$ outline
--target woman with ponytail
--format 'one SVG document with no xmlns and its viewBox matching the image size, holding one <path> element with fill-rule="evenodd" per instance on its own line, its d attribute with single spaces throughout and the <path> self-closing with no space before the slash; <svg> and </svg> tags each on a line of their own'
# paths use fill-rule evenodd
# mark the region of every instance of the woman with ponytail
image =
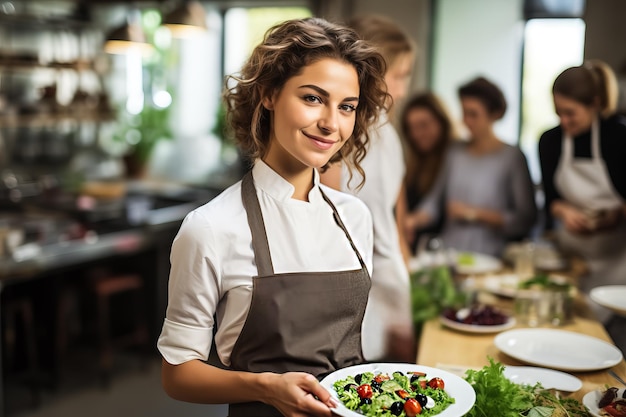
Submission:
<svg viewBox="0 0 626 417">
<path fill-rule="evenodd" d="M 588 293 L 593 287 L 611 284 L 626 284 L 626 125 L 624 118 L 615 114 L 618 91 L 614 73 L 608 65 L 600 61 L 589 61 L 580 66 L 566 69 L 556 79 L 552 89 L 556 113 L 560 120 L 560 125 L 544 133 L 540 138 L 539 150 L 545 195 L 546 225 L 548 229 L 554 229 L 559 243 L 563 249 L 583 257 L 589 265 L 590 276 L 581 281 L 581 288 Z M 608 311 L 597 308 L 598 317 L 606 322 L 609 316 Z"/>
</svg>

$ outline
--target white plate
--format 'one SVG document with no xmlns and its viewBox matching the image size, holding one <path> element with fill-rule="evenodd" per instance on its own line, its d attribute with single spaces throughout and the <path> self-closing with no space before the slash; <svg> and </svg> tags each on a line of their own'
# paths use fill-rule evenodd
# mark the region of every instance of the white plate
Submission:
<svg viewBox="0 0 626 417">
<path fill-rule="evenodd" d="M 494 339 L 495 346 L 507 355 L 519 360 L 530 364 L 568 371 L 585 371 L 605 369 L 618 364 L 623 358 L 621 351 L 612 344 L 593 337 L 578 333 L 568 331 L 552 329 L 512 329 L 499 334 Z"/>
<path fill-rule="evenodd" d="M 516 274 L 497 274 L 495 275 L 491 275 L 481 278 L 482 288 L 491 293 L 502 297 L 515 298 L 519 284 L 522 282 Z M 549 274 L 550 281 L 561 284 L 565 284 L 570 281 L 565 276 L 554 274 Z M 576 288 L 571 286 L 572 296 L 575 296 L 576 292 Z"/>
<path fill-rule="evenodd" d="M 461 331 L 471 333 L 494 333 L 503 331 L 511 328 L 515 326 L 516 322 L 515 318 L 509 317 L 505 323 L 498 325 L 487 325 L 467 324 L 452 320 L 444 316 L 440 316 L 440 320 L 442 324 L 450 328 Z"/>
<path fill-rule="evenodd" d="M 597 390 L 587 393 L 582 399 L 583 405 L 585 405 L 591 414 L 595 417 L 604 417 L 599 414 L 599 409 L 598 404 L 601 398 L 602 398 L 603 390 Z M 624 389 L 618 389 L 618 397 L 621 398 L 624 391 Z"/>
<path fill-rule="evenodd" d="M 579 390 L 582 386 L 582 381 L 578 378 L 572 375 L 562 372 L 544 368 L 524 366 L 510 366 L 506 365 L 504 372 L 504 376 L 511 381 L 517 384 L 522 384 L 533 385 L 539 382 L 545 389 L 556 389 L 560 391 L 575 392 Z"/>
<path fill-rule="evenodd" d="M 439 377 L 443 379 L 445 386 L 445 390 L 451 397 L 455 399 L 455 403 L 450 406 L 436 416 L 441 417 L 454 417 L 463 416 L 473 407 L 476 396 L 472 386 L 462 378 L 449 372 L 435 368 L 413 364 L 391 363 L 370 363 L 343 368 L 328 375 L 321 381 L 321 385 L 325 387 L 337 401 L 339 404 L 336 408 L 332 410 L 334 414 L 345 417 L 363 417 L 363 415 L 350 410 L 341 403 L 333 387 L 334 382 L 352 375 L 353 376 L 363 372 L 382 373 L 386 373 L 391 374 L 396 371 L 400 371 L 404 373 L 413 372 L 422 372 L 426 373 L 428 377 Z"/>
<path fill-rule="evenodd" d="M 501 274 L 497 275 L 492 275 L 482 278 L 482 288 L 491 293 L 504 297 L 512 298 L 515 296 L 519 282 L 520 281 L 518 276 L 514 274 Z"/>
<path fill-rule="evenodd" d="M 473 252 L 467 252 L 459 252 L 455 254 L 456 271 L 461 274 L 467 275 L 476 274 L 484 274 L 497 271 L 502 269 L 502 262 L 497 258 L 489 255 Z M 471 264 L 459 264 L 457 260 L 461 256 L 470 256 L 473 261 Z"/>
<path fill-rule="evenodd" d="M 594 287 L 590 292 L 590 298 L 598 304 L 611 310 L 620 315 L 626 315 L 626 285 L 609 285 L 605 286 Z"/>
</svg>

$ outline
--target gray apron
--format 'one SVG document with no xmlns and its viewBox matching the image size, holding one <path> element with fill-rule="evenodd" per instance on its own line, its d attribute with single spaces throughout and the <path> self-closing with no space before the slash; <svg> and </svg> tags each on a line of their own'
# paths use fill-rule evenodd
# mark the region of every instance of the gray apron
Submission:
<svg viewBox="0 0 626 417">
<path fill-rule="evenodd" d="M 612 184 L 607 168 L 601 156 L 600 143 L 599 120 L 594 120 L 591 130 L 591 159 L 574 159 L 573 141 L 572 136 L 565 134 L 562 140 L 562 154 L 555 175 L 555 184 L 565 201 L 583 210 L 592 211 L 618 208 L 625 203 Z M 579 254 L 588 263 L 591 276 L 582 278 L 580 284 L 582 290 L 588 294 L 593 287 L 603 285 L 626 284 L 626 221 L 622 220 L 616 227 L 584 235 L 573 234 L 563 227 L 558 231 L 557 237 L 560 245 L 564 250 Z M 608 310 L 590 302 L 599 319 L 604 322 L 610 315 Z"/>
<path fill-rule="evenodd" d="M 332 209 L 336 223 L 345 233 L 361 265 L 360 270 L 329 272 L 274 273 L 265 227 L 251 172 L 247 172 L 242 181 L 243 205 L 247 212 L 258 275 L 253 278 L 252 300 L 246 321 L 232 351 L 230 368 L 237 371 L 286 373 L 291 372 L 307 372 L 319 378 L 338 369 L 364 362 L 361 344 L 361 326 L 371 284 L 370 277 L 362 258 L 332 203 L 322 191 L 322 196 Z M 262 403 L 238 403 L 229 405 L 229 417 L 252 417 L 281 416 L 279 410 Z"/>
</svg>

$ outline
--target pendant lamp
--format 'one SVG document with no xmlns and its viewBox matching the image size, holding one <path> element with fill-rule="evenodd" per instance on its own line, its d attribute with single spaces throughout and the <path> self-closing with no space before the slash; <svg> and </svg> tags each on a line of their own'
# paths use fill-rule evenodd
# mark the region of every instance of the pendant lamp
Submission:
<svg viewBox="0 0 626 417">
<path fill-rule="evenodd" d="M 127 20 L 124 24 L 114 29 L 106 35 L 106 41 L 104 47 L 104 51 L 111 54 L 121 54 L 138 53 L 146 55 L 153 51 L 153 46 L 147 41 L 141 25 L 140 15 L 140 11 L 134 11 L 128 14 Z"/>
<path fill-rule="evenodd" d="M 196 36 L 207 31 L 206 18 L 205 10 L 198 1 L 184 1 L 171 11 L 163 16 L 162 24 L 169 29 L 173 37 L 180 38 L 187 38 Z"/>
</svg>

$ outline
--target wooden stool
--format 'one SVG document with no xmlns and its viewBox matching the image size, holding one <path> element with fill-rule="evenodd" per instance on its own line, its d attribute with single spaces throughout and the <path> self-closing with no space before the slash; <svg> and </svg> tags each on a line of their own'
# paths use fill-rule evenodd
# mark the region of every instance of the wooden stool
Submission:
<svg viewBox="0 0 626 417">
<path fill-rule="evenodd" d="M 128 345 L 142 345 L 146 348 L 149 340 L 148 331 L 144 308 L 144 298 L 143 294 L 144 288 L 143 282 L 140 276 L 135 274 L 127 274 L 125 275 L 117 275 L 105 276 L 94 279 L 92 288 L 96 297 L 96 314 L 99 350 L 99 365 L 103 383 L 107 386 L 110 381 L 110 374 L 112 366 L 113 352 L 114 347 L 120 347 Z M 113 296 L 133 291 L 134 297 L 134 330 L 130 333 L 119 337 L 114 340 L 110 322 L 110 301 Z"/>
<path fill-rule="evenodd" d="M 24 343 L 26 350 L 27 370 L 28 368 L 27 382 L 30 386 L 34 406 L 40 405 L 40 385 L 38 381 L 40 374 L 36 336 L 34 318 L 34 311 L 33 304 L 30 297 L 24 296 L 6 300 L 5 309 L 6 320 L 4 337 L 5 339 L 6 359 L 9 366 L 15 363 L 17 339 L 17 328 L 18 314 L 22 319 L 24 338 Z"/>
</svg>

